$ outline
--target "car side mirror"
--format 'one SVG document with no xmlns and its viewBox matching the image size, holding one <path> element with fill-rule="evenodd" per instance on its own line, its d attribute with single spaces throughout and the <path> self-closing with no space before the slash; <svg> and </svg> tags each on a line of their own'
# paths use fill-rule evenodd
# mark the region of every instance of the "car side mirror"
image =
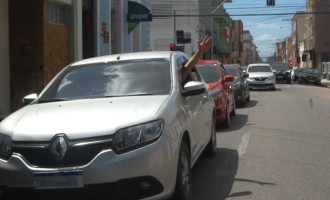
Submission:
<svg viewBox="0 0 330 200">
<path fill-rule="evenodd" d="M 234 76 L 230 75 L 226 75 L 224 78 L 224 82 L 233 82 L 234 80 Z"/>
<path fill-rule="evenodd" d="M 34 101 L 37 97 L 37 94 L 35 93 L 31 94 L 30 94 L 24 97 L 23 96 L 22 103 L 25 105 L 27 105 Z"/>
<path fill-rule="evenodd" d="M 249 76 L 249 74 L 245 74 L 247 73 L 243 74 L 242 78 L 248 78 Z"/>
<path fill-rule="evenodd" d="M 198 95 L 204 93 L 206 90 L 205 84 L 203 82 L 195 81 L 190 81 L 184 85 L 184 90 L 182 91 L 182 95 L 185 97 L 189 96 Z"/>
</svg>

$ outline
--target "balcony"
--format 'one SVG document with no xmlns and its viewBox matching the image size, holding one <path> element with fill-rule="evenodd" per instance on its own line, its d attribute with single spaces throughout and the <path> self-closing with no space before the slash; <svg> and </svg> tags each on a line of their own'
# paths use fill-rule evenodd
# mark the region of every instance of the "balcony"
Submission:
<svg viewBox="0 0 330 200">
<path fill-rule="evenodd" d="M 228 42 L 223 39 L 219 38 L 215 38 L 214 41 L 214 45 L 216 48 L 216 53 L 218 53 L 230 55 L 232 52 L 232 47 Z"/>
</svg>

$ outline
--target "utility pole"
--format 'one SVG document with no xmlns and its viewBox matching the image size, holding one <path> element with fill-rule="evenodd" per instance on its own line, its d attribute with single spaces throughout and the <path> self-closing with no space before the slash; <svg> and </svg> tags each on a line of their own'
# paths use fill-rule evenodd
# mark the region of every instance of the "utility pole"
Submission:
<svg viewBox="0 0 330 200">
<path fill-rule="evenodd" d="M 173 42 L 175 47 L 177 42 L 176 33 L 176 10 L 174 10 L 174 15 L 173 20 L 174 18 L 174 24 L 173 22 L 174 26 L 174 41 Z"/>
</svg>

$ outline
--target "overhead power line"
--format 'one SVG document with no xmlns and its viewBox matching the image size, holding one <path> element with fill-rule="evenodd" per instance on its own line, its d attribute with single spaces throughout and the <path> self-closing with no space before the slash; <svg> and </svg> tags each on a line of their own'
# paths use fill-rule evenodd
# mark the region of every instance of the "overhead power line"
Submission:
<svg viewBox="0 0 330 200">
<path fill-rule="evenodd" d="M 305 12 L 301 13 L 268 13 L 254 14 L 250 13 L 246 14 L 231 14 L 229 15 L 231 16 L 276 16 L 295 15 L 311 15 L 309 14 L 318 15 L 326 15 L 330 14 L 330 12 Z M 228 16 L 229 14 L 213 14 L 215 15 L 209 14 L 178 14 L 174 15 L 172 14 L 170 15 L 154 15 L 152 16 L 156 18 L 169 17 L 174 17 L 172 16 L 179 17 L 213 17 L 223 17 Z"/>
</svg>

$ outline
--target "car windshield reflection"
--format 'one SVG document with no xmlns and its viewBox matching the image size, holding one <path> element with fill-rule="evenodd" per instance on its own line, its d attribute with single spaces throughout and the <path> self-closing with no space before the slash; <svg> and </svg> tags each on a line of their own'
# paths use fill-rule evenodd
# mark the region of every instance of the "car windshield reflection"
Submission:
<svg viewBox="0 0 330 200">
<path fill-rule="evenodd" d="M 248 68 L 248 72 L 272 72 L 271 68 L 268 66 L 252 66 Z"/>
<path fill-rule="evenodd" d="M 147 60 L 141 60 L 132 62 L 128 61 L 122 61 L 107 63 L 90 64 L 78 66 L 72 66 L 60 74 L 45 92 L 41 96 L 38 101 L 39 103 L 44 102 L 52 102 L 62 100 L 69 100 L 82 99 L 99 98 L 112 97 L 131 96 L 154 95 L 161 95 L 168 94 L 170 91 L 171 82 L 169 61 L 164 59 L 149 59 Z"/>
</svg>

